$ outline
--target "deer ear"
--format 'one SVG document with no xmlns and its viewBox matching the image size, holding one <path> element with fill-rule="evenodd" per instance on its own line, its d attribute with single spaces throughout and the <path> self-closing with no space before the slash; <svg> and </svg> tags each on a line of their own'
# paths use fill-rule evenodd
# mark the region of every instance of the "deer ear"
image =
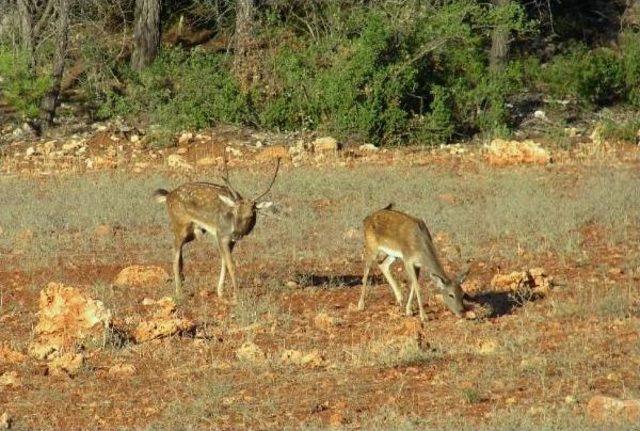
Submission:
<svg viewBox="0 0 640 431">
<path fill-rule="evenodd" d="M 457 276 L 456 281 L 458 285 L 462 284 L 465 280 L 468 274 L 469 274 L 470 268 L 468 268 L 462 272 Z"/>
<path fill-rule="evenodd" d="M 273 202 L 269 201 L 263 201 L 265 202 L 260 202 L 256 204 L 256 208 L 260 210 L 270 208 L 272 205 L 273 207 Z"/>
<path fill-rule="evenodd" d="M 219 198 L 223 203 L 232 208 L 237 207 L 237 203 L 231 198 L 227 196 L 223 195 L 218 195 Z"/>
<path fill-rule="evenodd" d="M 444 290 L 445 286 L 445 283 L 444 279 L 439 276 L 435 274 L 430 274 L 430 277 L 434 283 L 435 283 L 439 290 Z"/>
</svg>

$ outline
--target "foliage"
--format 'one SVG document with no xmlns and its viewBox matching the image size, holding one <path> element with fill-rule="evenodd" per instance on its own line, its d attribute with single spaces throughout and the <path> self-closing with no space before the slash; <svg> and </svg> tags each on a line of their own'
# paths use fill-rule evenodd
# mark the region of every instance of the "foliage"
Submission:
<svg viewBox="0 0 640 431">
<path fill-rule="evenodd" d="M 148 68 L 138 74 L 129 70 L 125 71 L 129 84 L 128 90 L 123 96 L 113 92 L 108 95 L 102 109 L 103 115 L 131 115 L 142 116 L 147 115 L 150 122 L 171 130 L 190 128 L 203 128 L 215 122 L 240 122 L 248 119 L 248 113 L 246 99 L 239 91 L 232 79 L 225 64 L 225 58 L 220 55 L 200 52 L 189 53 L 178 49 L 168 49 Z"/>
<path fill-rule="evenodd" d="M 0 76 L 2 80 L 0 84 L 1 95 L 5 98 L 9 105 L 16 109 L 23 117 L 30 118 L 37 117 L 39 110 L 39 104 L 42 97 L 50 87 L 50 77 L 35 76 L 29 71 L 28 64 L 24 55 L 19 51 L 13 52 L 0 46 Z"/>
<path fill-rule="evenodd" d="M 270 1 L 258 4 L 255 37 L 255 81 L 246 93 L 237 84 L 231 67 L 233 50 L 219 51 L 221 43 L 233 33 L 233 1 L 180 0 L 163 11 L 164 30 L 174 38 L 182 32 L 206 30 L 219 40 L 196 49 L 166 46 L 154 64 L 138 74 L 127 66 L 126 41 L 127 22 L 131 20 L 132 3 L 120 0 L 112 5 L 101 2 L 76 10 L 72 53 L 83 66 L 75 101 L 82 101 L 98 119 L 126 116 L 158 126 L 153 133 L 165 137 L 185 128 L 201 128 L 222 122 L 282 130 L 316 130 L 339 137 L 385 144 L 408 143 L 432 145 L 480 134 L 486 136 L 509 135 L 522 113 L 512 107 L 530 92 L 578 101 L 583 108 L 593 109 L 620 103 L 640 107 L 640 35 L 630 27 L 615 35 L 617 46 L 611 43 L 611 31 L 602 31 L 595 17 L 602 15 L 604 22 L 611 23 L 624 11 L 620 0 L 608 5 L 596 0 L 585 2 L 591 9 L 551 2 L 543 13 L 538 2 L 479 2 L 472 0 L 449 0 L 433 2 L 405 2 L 371 0 L 365 8 L 359 0 Z M 4 77 L 3 96 L 25 116 L 35 116 L 39 100 L 48 85 L 48 78 L 30 79 L 24 60 L 5 47 L 0 52 L 0 74 Z M 511 48 L 509 57 L 498 71 L 489 69 L 489 55 L 494 30 L 509 36 Z M 582 40 L 571 22 L 574 14 L 586 28 Z M 39 63 L 45 67 L 52 60 L 39 49 Z"/>
<path fill-rule="evenodd" d="M 558 55 L 545 67 L 541 67 L 536 71 L 538 82 L 544 90 L 557 97 L 570 97 L 590 106 L 605 106 L 620 102 L 626 102 L 636 106 L 640 106 L 640 34 L 632 32 L 622 33 L 619 50 L 606 47 L 591 49 L 582 44 L 575 45 L 564 54 Z"/>
</svg>

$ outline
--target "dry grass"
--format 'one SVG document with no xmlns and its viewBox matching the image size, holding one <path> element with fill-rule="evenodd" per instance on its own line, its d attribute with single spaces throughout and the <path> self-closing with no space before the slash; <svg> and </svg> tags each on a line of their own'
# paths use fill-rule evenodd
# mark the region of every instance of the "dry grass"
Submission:
<svg viewBox="0 0 640 431">
<path fill-rule="evenodd" d="M 324 429 L 337 420 L 337 428 L 420 430 L 436 429 L 537 430 L 600 429 L 586 420 L 584 410 L 590 396 L 601 393 L 624 398 L 639 397 L 640 333 L 639 253 L 640 177 L 632 167 L 574 170 L 554 168 L 489 171 L 482 167 L 459 175 L 441 167 L 360 167 L 354 169 L 304 168 L 282 172 L 271 195 L 278 206 L 275 216 L 261 216 L 253 234 L 241 241 L 235 252 L 242 287 L 238 301 L 232 304 L 203 293 L 217 283 L 219 259 L 210 241 L 197 241 L 187 246 L 185 297 L 178 310 L 198 322 L 198 335 L 138 345 L 116 337 L 87 360 L 87 368 L 75 379 L 54 379 L 42 374 L 42 365 L 30 360 L 16 368 L 27 383 L 22 389 L 0 392 L 0 402 L 16 417 L 16 429 L 73 428 L 138 429 Z M 39 288 L 52 279 L 83 285 L 92 296 L 105 302 L 117 318 L 137 322 L 146 314 L 141 300 L 172 294 L 172 284 L 133 289 L 112 287 L 113 277 L 124 264 L 156 263 L 170 269 L 171 241 L 165 209 L 148 198 L 153 188 L 174 186 L 182 180 L 115 174 L 42 180 L 0 179 L 4 193 L 0 207 L 0 262 L 4 279 L 0 281 L 1 342 L 23 351 L 33 328 Z M 354 311 L 361 274 L 361 220 L 372 210 L 390 203 L 426 219 L 448 266 L 457 267 L 470 258 L 478 263 L 469 280 L 482 293 L 495 273 L 544 266 L 561 284 L 540 300 L 523 297 L 489 320 L 457 321 L 430 297 L 423 342 L 396 334 L 408 320 L 395 307 L 387 286 L 378 278 L 365 312 Z M 283 349 L 320 352 L 325 363 L 311 367 L 281 364 L 278 360 Z M 259 345 L 269 358 L 259 366 L 237 362 L 234 352 L 247 338 Z M 244 192 L 261 189 L 267 173 L 234 172 L 235 181 Z M 105 370 L 114 363 L 131 363 L 138 371 L 121 381 L 108 376 Z M 322 329 L 313 322 L 319 311 L 339 318 L 339 323 Z M 93 231 L 100 223 L 114 227 L 113 234 L 98 238 Z M 32 230 L 33 238 L 20 240 L 24 228 Z M 69 416 L 69 405 L 79 406 Z M 37 413 L 47 408 L 46 419 Z"/>
<path fill-rule="evenodd" d="M 627 240 L 639 222 L 640 194 L 640 175 L 631 169 L 613 171 L 601 168 L 587 176 L 577 178 L 573 172 L 549 174 L 543 170 L 524 170 L 470 173 L 462 176 L 429 168 L 384 169 L 361 167 L 356 170 L 338 169 L 326 173 L 307 168 L 282 173 L 271 194 L 279 209 L 278 217 L 261 217 L 256 231 L 247 242 L 271 261 L 287 262 L 304 259 L 351 258 L 360 254 L 361 220 L 371 211 L 393 201 L 398 208 L 425 218 L 434 234 L 446 234 L 449 238 L 448 245 L 460 247 L 460 255 L 447 256 L 453 260 L 477 258 L 489 251 L 497 258 L 513 259 L 517 250 L 538 254 L 548 252 L 573 257 L 590 251 L 582 247 L 580 230 L 591 224 L 603 227 L 612 244 Z M 19 250 L 27 256 L 20 261 L 32 269 L 47 265 L 61 255 L 70 260 L 87 260 L 101 264 L 165 260 L 171 248 L 171 239 L 166 224 L 166 211 L 150 199 L 150 194 L 156 187 L 176 185 L 179 179 L 168 181 L 157 175 L 133 178 L 120 174 L 100 174 L 93 176 L 54 178 L 44 180 L 4 179 L 0 185 L 6 191 L 0 208 L 0 225 L 6 233 L 0 237 L 0 247 L 6 250 Z M 236 173 L 238 187 L 245 191 L 259 190 L 264 182 L 264 175 L 249 174 L 241 177 Z M 189 247 L 196 250 L 196 259 L 212 258 L 213 248 L 208 244 Z M 97 238 L 95 228 L 103 224 L 113 227 L 115 234 Z M 22 240 L 25 230 L 32 230 L 33 238 Z M 455 203 L 448 202 L 446 196 L 454 197 Z"/>
</svg>

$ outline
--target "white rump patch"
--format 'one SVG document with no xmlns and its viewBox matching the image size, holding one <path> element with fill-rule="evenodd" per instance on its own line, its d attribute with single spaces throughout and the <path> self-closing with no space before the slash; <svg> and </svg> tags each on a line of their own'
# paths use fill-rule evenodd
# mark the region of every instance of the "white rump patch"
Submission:
<svg viewBox="0 0 640 431">
<path fill-rule="evenodd" d="M 403 259 L 403 256 L 401 252 L 397 250 L 393 250 L 389 248 L 383 246 L 379 246 L 378 249 L 383 252 L 390 256 L 394 256 L 392 257 Z"/>
</svg>

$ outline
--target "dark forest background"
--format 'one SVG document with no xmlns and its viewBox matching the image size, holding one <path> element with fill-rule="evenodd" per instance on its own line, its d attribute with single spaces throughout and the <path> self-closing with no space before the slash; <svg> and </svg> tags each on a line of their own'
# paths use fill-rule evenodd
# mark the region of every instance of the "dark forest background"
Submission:
<svg viewBox="0 0 640 431">
<path fill-rule="evenodd" d="M 634 136 L 640 126 L 635 114 L 640 106 L 640 0 L 488 0 L 483 2 L 470 0 L 183 0 L 170 2 L 157 0 L 0 0 L 0 96 L 2 120 L 19 123 L 27 121 L 39 132 L 58 125 L 63 119 L 87 122 L 121 118 L 168 133 L 229 123 L 269 130 L 315 130 L 352 140 L 386 144 L 408 143 L 437 144 L 479 136 L 510 135 L 538 110 L 554 118 L 555 126 L 568 127 L 604 110 L 622 113 L 616 124 L 621 138 Z"/>
</svg>

